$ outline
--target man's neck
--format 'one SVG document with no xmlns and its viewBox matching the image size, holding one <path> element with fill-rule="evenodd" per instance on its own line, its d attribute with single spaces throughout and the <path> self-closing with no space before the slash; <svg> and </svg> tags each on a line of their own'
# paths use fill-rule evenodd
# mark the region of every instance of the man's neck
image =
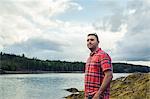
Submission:
<svg viewBox="0 0 150 99">
<path fill-rule="evenodd" d="M 97 47 L 93 49 L 90 49 L 92 54 L 94 52 L 96 51 L 98 47 Z"/>
</svg>

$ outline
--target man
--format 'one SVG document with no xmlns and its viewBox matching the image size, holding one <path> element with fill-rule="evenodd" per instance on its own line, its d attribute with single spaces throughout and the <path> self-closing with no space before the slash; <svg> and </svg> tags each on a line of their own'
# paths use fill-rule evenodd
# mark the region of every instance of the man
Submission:
<svg viewBox="0 0 150 99">
<path fill-rule="evenodd" d="M 112 79 L 113 75 L 112 72 L 113 74 L 111 59 L 107 53 L 106 53 L 98 47 L 99 42 L 99 38 L 98 38 L 97 34 L 88 34 L 87 39 L 87 46 L 90 50 L 91 52 L 89 58 L 87 60 L 85 67 L 85 99 L 109 99 L 110 91 L 110 83 Z"/>
</svg>

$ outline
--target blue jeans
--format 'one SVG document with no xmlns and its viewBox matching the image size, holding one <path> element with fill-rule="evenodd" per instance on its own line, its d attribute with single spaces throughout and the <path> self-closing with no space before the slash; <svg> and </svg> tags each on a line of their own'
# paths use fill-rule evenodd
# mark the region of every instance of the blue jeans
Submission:
<svg viewBox="0 0 150 99">
<path fill-rule="evenodd" d="M 88 99 L 92 99 L 94 95 L 90 95 L 89 94 Z M 101 97 L 99 97 L 99 99 L 104 99 Z"/>
<path fill-rule="evenodd" d="M 90 95 L 89 94 L 88 99 L 92 99 L 94 95 Z"/>
</svg>

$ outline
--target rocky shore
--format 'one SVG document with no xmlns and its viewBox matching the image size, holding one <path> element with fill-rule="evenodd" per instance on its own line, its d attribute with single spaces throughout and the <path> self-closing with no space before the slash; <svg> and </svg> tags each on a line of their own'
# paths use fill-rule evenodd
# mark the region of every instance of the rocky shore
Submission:
<svg viewBox="0 0 150 99">
<path fill-rule="evenodd" d="M 133 74 L 132 74 L 126 77 L 122 77 L 112 81 L 111 84 L 110 99 L 150 99 L 150 73 L 135 73 Z M 66 89 L 66 91 L 72 92 L 72 94 L 68 96 L 64 97 L 67 99 L 84 99 L 84 91 L 79 91 L 75 88 L 69 88 L 71 89 Z"/>
</svg>

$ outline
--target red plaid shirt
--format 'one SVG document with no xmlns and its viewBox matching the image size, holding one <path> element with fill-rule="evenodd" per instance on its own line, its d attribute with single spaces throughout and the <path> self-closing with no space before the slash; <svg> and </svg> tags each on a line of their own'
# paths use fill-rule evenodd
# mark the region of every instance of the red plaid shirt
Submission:
<svg viewBox="0 0 150 99">
<path fill-rule="evenodd" d="M 102 48 L 98 48 L 94 53 L 90 53 L 90 57 L 88 59 L 86 63 L 85 72 L 85 96 L 88 97 L 88 95 L 94 95 L 99 89 L 103 81 L 104 75 L 104 71 L 108 70 L 112 70 L 112 66 L 111 59 L 107 53 L 106 53 L 102 50 L 100 49 Z M 104 99 L 109 99 L 110 85 L 109 85 L 104 93 Z"/>
</svg>

